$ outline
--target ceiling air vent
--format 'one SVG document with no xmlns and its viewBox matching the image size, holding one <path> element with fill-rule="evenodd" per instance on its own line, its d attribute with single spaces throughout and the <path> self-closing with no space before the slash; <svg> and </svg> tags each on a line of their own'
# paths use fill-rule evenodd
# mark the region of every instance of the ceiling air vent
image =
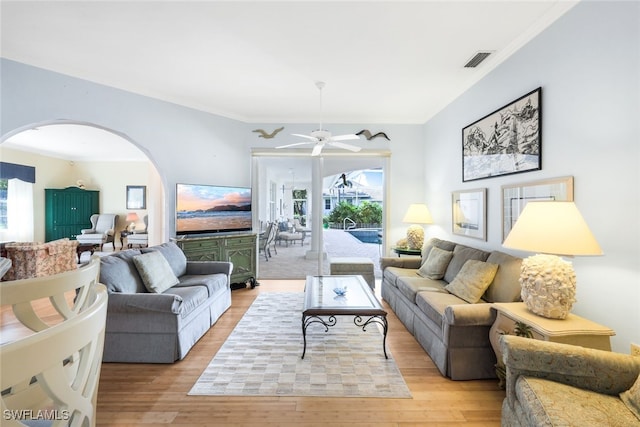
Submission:
<svg viewBox="0 0 640 427">
<path fill-rule="evenodd" d="M 474 68 L 476 67 L 488 57 L 492 52 L 490 51 L 479 51 L 463 66 L 466 68 Z"/>
</svg>

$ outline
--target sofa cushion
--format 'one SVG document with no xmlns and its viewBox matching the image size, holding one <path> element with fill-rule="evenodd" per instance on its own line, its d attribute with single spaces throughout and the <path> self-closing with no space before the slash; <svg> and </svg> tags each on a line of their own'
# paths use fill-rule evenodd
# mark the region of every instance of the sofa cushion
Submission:
<svg viewBox="0 0 640 427">
<path fill-rule="evenodd" d="M 447 267 L 446 271 L 444 274 L 444 280 L 449 283 L 455 278 L 465 263 L 469 260 L 473 260 L 486 261 L 490 253 L 482 250 L 469 247 L 462 245 L 456 245 L 453 252 L 453 256 Z"/>
<path fill-rule="evenodd" d="M 417 270 L 413 269 L 398 267 L 388 267 L 383 270 L 383 277 L 388 283 L 394 287 L 398 288 L 397 280 L 402 277 L 417 277 Z"/>
<path fill-rule="evenodd" d="M 449 263 L 453 256 L 453 252 L 443 250 L 434 246 L 430 251 L 426 261 L 422 264 L 417 273 L 420 276 L 431 279 L 442 279 Z"/>
<path fill-rule="evenodd" d="M 190 286 L 186 287 L 173 287 L 165 291 L 164 294 L 175 295 L 179 296 L 182 300 L 179 310 L 179 314 L 182 318 L 186 317 L 198 307 L 199 307 L 209 298 L 207 289 L 203 286 Z"/>
<path fill-rule="evenodd" d="M 623 402 L 638 420 L 640 420 L 640 376 L 639 376 L 632 387 L 628 390 L 620 394 L 620 397 Z"/>
<path fill-rule="evenodd" d="M 430 252 L 433 247 L 436 247 L 443 250 L 449 251 L 453 251 L 456 245 L 456 243 L 449 241 L 443 240 L 436 238 L 431 238 L 425 243 L 422 249 L 422 261 L 426 261 Z"/>
<path fill-rule="evenodd" d="M 625 406 L 617 396 L 602 394 L 539 378 L 521 376 L 516 380 L 515 391 L 518 401 L 522 402 L 522 408 L 529 425 L 543 426 L 541 425 L 558 426 L 563 425 L 588 426 L 637 425 L 638 421 Z"/>
<path fill-rule="evenodd" d="M 444 288 L 449 292 L 459 297 L 469 303 L 475 303 L 479 301 L 488 287 L 492 282 L 495 275 L 498 269 L 498 265 L 475 260 L 468 260 L 453 280 Z"/>
<path fill-rule="evenodd" d="M 130 249 L 123 251 L 117 252 L 107 256 L 101 257 L 100 278 L 100 283 L 104 284 L 107 288 L 109 293 L 141 293 L 146 292 L 143 282 L 132 260 L 134 256 L 140 255 L 140 250 Z"/>
<path fill-rule="evenodd" d="M 521 289 L 519 281 L 522 259 L 507 254 L 499 251 L 493 251 L 485 261 L 500 265 L 492 283 L 485 292 L 483 299 L 488 302 L 517 302 L 521 300 Z"/>
<path fill-rule="evenodd" d="M 220 291 L 224 290 L 228 287 L 227 280 L 227 276 L 223 274 L 207 274 L 205 275 L 184 275 L 179 278 L 179 283 L 173 287 L 201 286 L 206 287 L 209 297 L 213 296 Z"/>
<path fill-rule="evenodd" d="M 186 257 L 181 249 L 173 242 L 170 242 L 159 245 L 141 249 L 142 254 L 154 251 L 160 252 L 165 258 L 171 267 L 175 276 L 179 277 L 185 274 L 187 261 Z"/>
<path fill-rule="evenodd" d="M 417 293 L 421 291 L 437 291 L 444 292 L 444 287 L 446 283 L 438 280 L 434 280 L 417 276 L 410 277 L 400 277 L 397 281 L 397 286 L 399 290 L 409 301 L 414 302 Z"/>
<path fill-rule="evenodd" d="M 428 290 L 417 292 L 415 300 L 418 307 L 422 312 L 440 328 L 442 328 L 443 319 L 446 307 L 458 304 L 468 304 L 458 297 L 443 290 L 439 292 Z"/>
<path fill-rule="evenodd" d="M 177 277 L 174 274 L 166 258 L 159 251 L 153 251 L 133 257 L 133 261 L 140 275 L 145 286 L 149 292 L 158 293 L 162 293 L 179 282 Z"/>
</svg>

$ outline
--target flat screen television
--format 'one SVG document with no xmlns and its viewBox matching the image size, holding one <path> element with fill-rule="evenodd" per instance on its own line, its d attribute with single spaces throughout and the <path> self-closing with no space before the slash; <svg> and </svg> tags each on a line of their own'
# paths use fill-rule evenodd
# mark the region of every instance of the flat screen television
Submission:
<svg viewBox="0 0 640 427">
<path fill-rule="evenodd" d="M 239 231 L 247 231 L 252 229 L 251 194 L 251 188 L 245 187 L 237 187 L 196 184 L 176 184 L 176 234 L 180 236 Z"/>
</svg>

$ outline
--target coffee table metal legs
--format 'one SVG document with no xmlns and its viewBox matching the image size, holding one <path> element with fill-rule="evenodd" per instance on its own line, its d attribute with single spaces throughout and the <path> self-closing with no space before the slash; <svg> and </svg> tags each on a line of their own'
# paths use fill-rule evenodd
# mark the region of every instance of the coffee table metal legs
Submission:
<svg viewBox="0 0 640 427">
<path fill-rule="evenodd" d="M 382 326 L 383 330 L 383 350 L 385 359 L 389 359 L 386 350 L 386 340 L 388 328 L 388 324 L 386 316 L 378 315 L 369 317 L 367 320 L 363 320 L 361 316 L 356 316 L 354 319 L 354 324 L 359 327 L 362 327 L 362 331 L 366 331 L 366 328 L 369 324 L 376 323 Z"/>
<path fill-rule="evenodd" d="M 324 319 L 320 316 L 316 315 L 306 315 L 302 314 L 302 320 L 303 348 L 303 352 L 301 357 L 303 360 L 306 353 L 307 342 L 306 337 L 306 331 L 308 326 L 314 323 L 319 323 L 325 327 L 325 332 L 328 332 L 329 328 L 335 326 L 337 322 L 335 315 L 331 315 Z M 372 323 L 376 323 L 382 326 L 383 330 L 383 350 L 385 359 L 389 359 L 386 350 L 386 340 L 388 329 L 388 323 L 385 315 L 376 315 L 363 319 L 363 317 L 358 315 L 354 317 L 354 324 L 359 327 L 361 327 L 363 331 L 366 331 L 366 327 Z"/>
</svg>

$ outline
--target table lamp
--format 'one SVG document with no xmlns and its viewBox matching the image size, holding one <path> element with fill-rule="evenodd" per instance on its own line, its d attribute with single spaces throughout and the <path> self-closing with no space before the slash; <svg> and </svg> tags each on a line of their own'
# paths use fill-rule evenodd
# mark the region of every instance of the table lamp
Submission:
<svg viewBox="0 0 640 427">
<path fill-rule="evenodd" d="M 128 228 L 131 233 L 135 230 L 135 223 L 139 220 L 139 216 L 135 212 L 131 212 L 127 214 L 125 222 L 130 223 Z"/>
<path fill-rule="evenodd" d="M 410 249 L 422 249 L 424 241 L 424 230 L 421 224 L 432 224 L 433 222 L 432 217 L 426 205 L 424 204 L 411 204 L 408 209 L 402 221 L 411 224 L 407 230 L 406 238 L 408 247 Z"/>
<path fill-rule="evenodd" d="M 503 247 L 539 253 L 523 260 L 520 279 L 522 299 L 530 311 L 547 318 L 556 319 L 565 319 L 575 301 L 576 285 L 576 276 L 571 263 L 562 259 L 558 255 L 572 256 L 599 255 L 603 253 L 601 249 L 576 206 L 573 202 L 541 201 L 527 203 L 503 244 Z"/>
</svg>

